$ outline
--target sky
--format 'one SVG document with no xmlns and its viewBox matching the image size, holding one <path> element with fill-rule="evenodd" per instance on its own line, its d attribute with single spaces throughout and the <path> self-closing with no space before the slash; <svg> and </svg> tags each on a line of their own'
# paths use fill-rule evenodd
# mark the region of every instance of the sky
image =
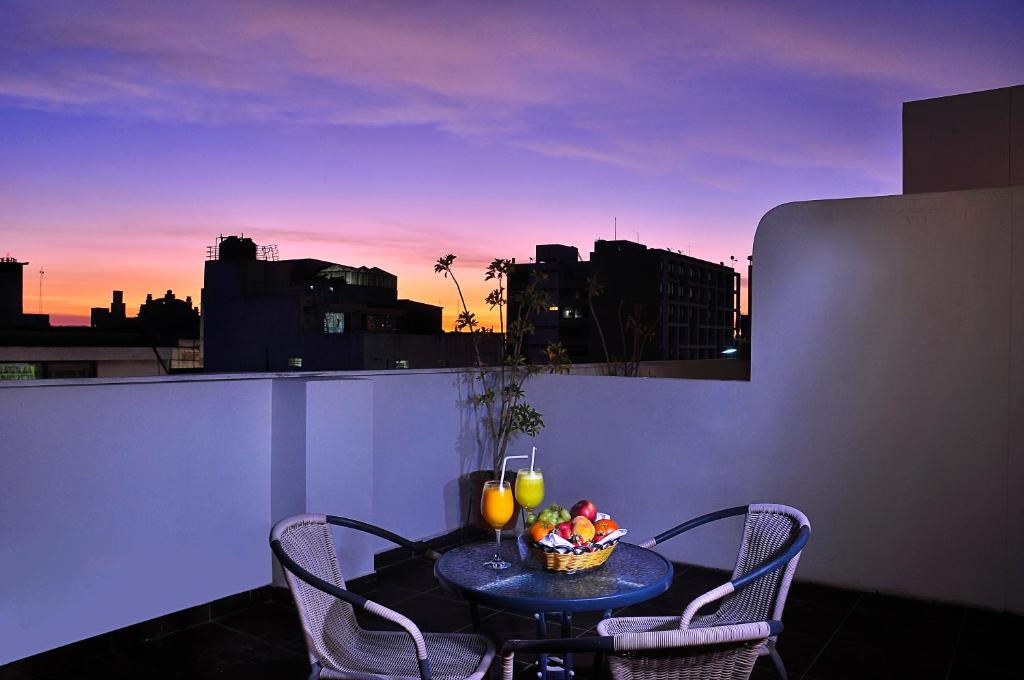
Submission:
<svg viewBox="0 0 1024 680">
<path fill-rule="evenodd" d="M 717 262 L 750 256 L 757 221 L 773 206 L 792 201 L 901 192 L 901 102 L 1024 83 L 1024 2 L 1004 2 L 422 2 L 51 2 L 0 0 L 0 251 L 26 262 L 25 311 L 50 313 L 54 324 L 88 323 L 89 308 L 109 305 L 111 289 L 123 290 L 132 315 L 148 293 L 200 297 L 206 248 L 218 235 L 243 233 L 261 244 L 276 244 L 283 259 L 311 257 L 353 265 L 379 266 L 399 276 L 399 295 L 443 306 L 450 326 L 456 300 L 450 283 L 432 272 L 436 257 L 452 252 L 472 309 L 487 320 L 483 267 L 496 256 L 528 260 L 538 242 L 575 244 L 586 257 L 596 238 L 627 238 Z"/>
</svg>

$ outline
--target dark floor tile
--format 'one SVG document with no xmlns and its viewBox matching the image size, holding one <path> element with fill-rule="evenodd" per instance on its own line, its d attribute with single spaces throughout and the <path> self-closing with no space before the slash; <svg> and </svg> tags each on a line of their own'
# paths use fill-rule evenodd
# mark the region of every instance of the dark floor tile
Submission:
<svg viewBox="0 0 1024 680">
<path fill-rule="evenodd" d="M 677 565 L 674 581 L 683 581 L 703 586 L 706 586 L 705 591 L 729 581 L 731 577 L 731 572 L 724 570 L 698 566 Z"/>
<path fill-rule="evenodd" d="M 964 622 L 965 627 L 981 630 L 994 631 L 1005 631 L 1015 635 L 1024 635 L 1024 616 L 1013 614 L 977 608 L 966 608 Z"/>
<path fill-rule="evenodd" d="M 346 579 L 345 584 L 346 589 L 359 594 L 364 594 L 375 588 L 379 582 L 375 573 L 373 573 L 352 579 Z"/>
<path fill-rule="evenodd" d="M 172 613 L 162 617 L 162 625 L 164 633 L 179 631 L 200 624 L 210 622 L 210 605 L 207 603 Z"/>
<path fill-rule="evenodd" d="M 787 602 L 795 600 L 838 607 L 852 608 L 862 596 L 862 592 L 850 589 L 833 587 L 798 581 L 793 581 L 787 596 Z"/>
<path fill-rule="evenodd" d="M 52 675 L 36 676 L 47 680 L 72 677 L 78 680 L 125 680 L 141 678 L 151 678 L 158 680 L 168 677 L 158 669 L 150 669 L 118 653 L 112 653 L 77 663 L 73 668 Z"/>
<path fill-rule="evenodd" d="M 944 678 L 949 668 L 952 649 L 937 648 L 930 652 L 906 650 L 892 644 L 877 644 L 873 641 L 854 641 L 836 636 L 828 645 L 807 671 L 809 676 L 839 680 L 873 678 L 884 680 L 899 680 L 933 679 L 940 680 Z"/>
<path fill-rule="evenodd" d="M 111 639 L 108 633 L 83 640 L 21 660 L 7 666 L 0 667 L 3 671 L 0 676 L 9 675 L 13 677 L 37 677 L 44 674 L 78 668 L 84 661 L 111 653 Z"/>
<path fill-rule="evenodd" d="M 272 644 L 293 649 L 297 646 L 304 649 L 304 637 L 298 615 L 296 611 L 272 602 L 268 602 L 216 619 L 216 623 L 236 631 L 255 637 Z"/>
<path fill-rule="evenodd" d="M 1008 680 L 1021 677 L 1019 672 L 1001 672 L 954 664 L 947 679 L 950 680 Z"/>
<path fill-rule="evenodd" d="M 226 628 L 215 623 L 209 622 L 125 650 L 121 653 L 131 660 L 152 670 L 180 677 L 189 677 L 221 669 L 262 653 L 275 651 L 273 646 L 254 637 Z"/>
<path fill-rule="evenodd" d="M 784 634 L 794 632 L 804 633 L 821 637 L 831 637 L 838 629 L 850 612 L 849 608 L 797 600 L 791 600 L 786 603 L 782 617 L 784 628 Z"/>
<path fill-rule="evenodd" d="M 954 663 L 958 665 L 998 672 L 1020 671 L 1021 663 L 1020 647 L 1021 643 L 1020 631 L 1007 628 L 986 628 L 965 625 L 958 641 Z"/>
<path fill-rule="evenodd" d="M 829 641 L 829 637 L 793 631 L 784 631 L 778 638 L 776 648 L 791 678 L 798 677 L 809 671 L 814 663 L 825 649 Z M 768 662 L 767 657 L 763 661 Z"/>
<path fill-rule="evenodd" d="M 252 594 L 249 590 L 244 592 L 217 599 L 210 603 L 210 618 L 215 619 L 247 608 L 252 606 Z"/>
<path fill-rule="evenodd" d="M 397 547 L 374 555 L 374 568 L 378 570 L 406 562 L 414 559 L 415 555 L 411 550 L 405 548 Z"/>
<path fill-rule="evenodd" d="M 423 594 L 423 591 L 412 589 L 389 582 L 381 582 L 373 589 L 361 594 L 368 599 L 389 608 L 394 608 L 402 602 L 412 597 Z M 428 592 L 435 595 L 440 595 L 439 591 L 433 590 Z"/>
<path fill-rule="evenodd" d="M 290 653 L 279 650 L 258 655 L 229 666 L 197 676 L 201 680 L 305 680 L 310 676 L 310 667 L 308 656 L 301 654 Z"/>
<path fill-rule="evenodd" d="M 420 629 L 425 632 L 453 632 L 466 627 L 471 623 L 471 618 L 468 604 L 429 594 L 422 594 L 403 601 L 394 609 L 413 620 Z"/>
<path fill-rule="evenodd" d="M 896 617 L 902 619 L 912 619 L 923 620 L 950 627 L 959 628 L 964 616 L 964 610 L 962 606 L 875 593 L 867 593 L 859 600 L 854 609 L 855 613 L 866 613 L 883 617 Z"/>
<path fill-rule="evenodd" d="M 416 559 L 377 570 L 377 577 L 380 583 L 392 584 L 421 591 L 432 590 L 438 586 L 433 570 L 434 562 L 424 559 Z"/>
<path fill-rule="evenodd" d="M 109 634 L 111 650 L 115 652 L 134 646 L 159 637 L 164 633 L 162 619 L 155 619 L 113 631 Z"/>
<path fill-rule="evenodd" d="M 482 619 L 479 632 L 487 636 L 495 642 L 499 650 L 502 644 L 509 639 L 533 639 L 537 637 L 535 620 L 524 615 L 515 614 L 506 612 L 496 612 L 487 617 Z M 460 632 L 471 632 L 468 628 Z M 549 637 L 557 636 L 553 632 Z"/>
<path fill-rule="evenodd" d="M 716 586 L 703 583 L 697 583 L 684 580 L 678 576 L 666 592 L 648 601 L 659 606 L 672 609 L 680 614 L 691 601 Z"/>
<path fill-rule="evenodd" d="M 656 599 L 622 608 L 614 612 L 614 617 L 658 617 L 673 616 L 677 617 L 681 615 L 682 609 L 667 601 L 656 598 Z"/>
<path fill-rule="evenodd" d="M 278 589 L 272 585 L 266 585 L 251 591 L 251 600 L 253 604 L 259 604 L 270 601 L 273 601 L 274 597 L 274 591 Z"/>
<path fill-rule="evenodd" d="M 858 606 L 846 619 L 836 634 L 836 639 L 861 644 L 867 644 L 880 649 L 887 654 L 924 654 L 940 659 L 948 666 L 952 659 L 952 653 L 957 642 L 962 616 L 947 622 L 939 622 L 903 614 L 878 614 L 861 611 Z"/>
<path fill-rule="evenodd" d="M 602 611 L 595 611 L 593 612 L 578 612 L 572 614 L 572 627 L 576 629 L 587 631 L 593 629 L 604 617 Z M 556 623 L 555 625 L 561 625 Z"/>
</svg>

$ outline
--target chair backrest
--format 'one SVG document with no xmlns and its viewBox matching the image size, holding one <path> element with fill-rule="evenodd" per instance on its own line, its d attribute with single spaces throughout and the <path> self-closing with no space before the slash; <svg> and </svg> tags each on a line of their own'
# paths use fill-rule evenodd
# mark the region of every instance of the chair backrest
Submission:
<svg viewBox="0 0 1024 680">
<path fill-rule="evenodd" d="M 748 509 L 741 545 L 732 577 L 734 581 L 781 554 L 789 542 L 796 537 L 802 526 L 810 526 L 807 517 L 798 510 L 789 506 L 774 504 L 751 504 Z M 765 575 L 725 598 L 720 606 L 718 618 L 722 620 L 750 621 L 781 620 L 785 602 L 800 556 L 798 551 L 783 568 Z"/>
<path fill-rule="evenodd" d="M 285 569 L 285 574 L 303 626 L 311 662 L 318 662 L 331 657 L 330 647 L 325 640 L 326 635 L 335 640 L 355 635 L 358 631 L 358 625 L 351 605 L 323 592 L 303 581 Z M 271 540 L 279 540 L 282 548 L 292 560 L 315 576 L 333 585 L 344 588 L 345 584 L 341 569 L 336 556 L 330 527 L 324 515 L 306 514 L 287 518 L 276 524 L 272 531 Z"/>
</svg>

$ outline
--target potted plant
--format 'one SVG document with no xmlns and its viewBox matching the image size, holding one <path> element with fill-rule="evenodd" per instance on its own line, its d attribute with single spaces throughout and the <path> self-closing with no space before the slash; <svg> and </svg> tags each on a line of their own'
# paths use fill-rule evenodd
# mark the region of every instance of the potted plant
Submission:
<svg viewBox="0 0 1024 680">
<path fill-rule="evenodd" d="M 542 370 L 552 373 L 568 373 L 571 364 L 562 343 L 549 343 L 546 349 L 547 362 L 543 367 L 529 363 L 526 358 L 526 342 L 535 329 L 529 319 L 530 313 L 546 310 L 549 304 L 549 296 L 539 287 L 540 279 L 535 277 L 523 290 L 515 293 L 512 299 L 515 310 L 514 318 L 508 319 L 509 299 L 508 280 L 515 263 L 507 259 L 494 259 L 485 270 L 485 281 L 495 281 L 496 287 L 487 294 L 484 302 L 493 310 L 497 310 L 497 329 L 483 327 L 473 312 L 469 308 L 453 267 L 456 255 L 449 254 L 438 259 L 434 266 L 435 272 L 452 280 L 458 294 L 460 307 L 455 325 L 455 331 L 471 333 L 475 363 L 469 370 L 469 402 L 476 414 L 482 432 L 485 460 L 489 459 L 491 468 L 469 472 L 469 514 L 476 517 L 483 482 L 495 476 L 512 440 L 519 435 L 535 436 L 544 426 L 543 416 L 526 399 L 524 384 L 530 376 Z M 497 360 L 493 363 L 485 362 L 482 345 L 485 339 L 497 344 Z"/>
</svg>

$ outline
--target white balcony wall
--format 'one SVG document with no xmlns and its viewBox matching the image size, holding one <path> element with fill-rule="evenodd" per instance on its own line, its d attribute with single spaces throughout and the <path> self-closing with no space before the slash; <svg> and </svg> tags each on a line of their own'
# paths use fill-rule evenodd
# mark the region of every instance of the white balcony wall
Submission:
<svg viewBox="0 0 1024 680">
<path fill-rule="evenodd" d="M 1024 567 L 1024 326 L 1024 188 L 787 204 L 764 216 L 755 241 L 752 378 L 750 383 L 538 375 L 527 388 L 548 425 L 536 439 L 516 442 L 517 453 L 538 444 L 551 499 L 567 503 L 586 495 L 616 515 L 638 540 L 698 513 L 748 502 L 771 501 L 795 504 L 810 515 L 815 531 L 798 575 L 812 580 L 1024 612 L 1024 595 L 1017 577 Z M 464 377 L 456 371 L 272 376 L 241 380 L 210 378 L 0 387 L 0 542 L 0 630 L 0 663 L 269 582 L 271 571 L 266 537 L 273 520 L 303 510 L 358 516 L 420 539 L 460 527 L 465 509 L 458 501 L 458 476 L 481 465 Z M 675 539 L 663 547 L 671 558 L 729 567 L 738 538 L 736 522 Z M 344 535 L 341 550 L 348 577 L 370 570 L 369 554 L 384 544 Z"/>
<path fill-rule="evenodd" d="M 266 584 L 269 572 L 266 542 L 270 517 L 271 443 L 271 380 L 19 386 L 0 390 L 0 631 L 0 664 L 61 645 Z"/>
</svg>

